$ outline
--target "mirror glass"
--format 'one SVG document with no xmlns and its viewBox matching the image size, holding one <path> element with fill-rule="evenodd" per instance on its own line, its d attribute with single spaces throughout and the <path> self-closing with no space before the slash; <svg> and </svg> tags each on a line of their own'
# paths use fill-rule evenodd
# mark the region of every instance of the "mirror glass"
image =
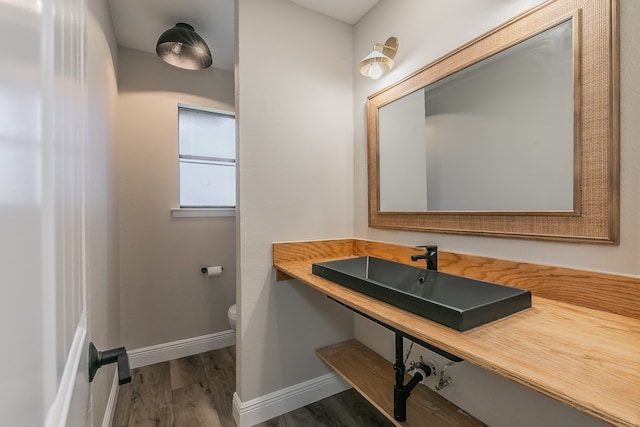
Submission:
<svg viewBox="0 0 640 427">
<path fill-rule="evenodd" d="M 572 21 L 568 20 L 484 59 L 425 87 L 381 107 L 378 111 L 380 212 L 451 211 L 573 211 L 576 182 L 574 178 L 574 79 Z"/>
<path fill-rule="evenodd" d="M 517 16 L 368 97 L 367 106 L 368 200 L 370 227 L 392 229 L 592 243 L 617 244 L 620 230 L 619 195 L 619 0 L 592 0 L 585 2 L 554 0 L 545 2 Z"/>
</svg>

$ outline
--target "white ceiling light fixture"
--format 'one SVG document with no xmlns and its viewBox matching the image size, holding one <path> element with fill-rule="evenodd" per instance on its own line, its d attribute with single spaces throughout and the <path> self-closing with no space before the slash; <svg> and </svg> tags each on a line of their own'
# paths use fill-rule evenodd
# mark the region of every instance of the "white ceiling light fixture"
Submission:
<svg viewBox="0 0 640 427">
<path fill-rule="evenodd" d="M 393 59 L 397 53 L 398 45 L 398 39 L 395 37 L 390 37 L 384 44 L 376 43 L 374 45 L 373 51 L 368 55 L 358 64 L 358 68 L 361 74 L 364 76 L 376 79 L 389 72 L 393 67 L 394 63 Z"/>
</svg>

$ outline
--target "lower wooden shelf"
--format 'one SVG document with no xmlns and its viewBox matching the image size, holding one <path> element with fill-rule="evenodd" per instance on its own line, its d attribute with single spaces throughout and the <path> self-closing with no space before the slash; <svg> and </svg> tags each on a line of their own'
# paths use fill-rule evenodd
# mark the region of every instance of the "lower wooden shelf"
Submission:
<svg viewBox="0 0 640 427">
<path fill-rule="evenodd" d="M 373 405 L 396 425 L 400 427 L 426 426 L 441 427 L 460 426 L 487 426 L 471 416 L 427 387 L 420 385 L 413 390 L 407 402 L 407 419 L 404 423 L 393 419 L 393 388 L 395 381 L 395 373 L 392 364 L 356 340 L 352 340 L 316 350 L 316 354 L 333 369 L 342 376 L 361 394 Z M 410 378 L 407 374 L 405 383 Z"/>
</svg>

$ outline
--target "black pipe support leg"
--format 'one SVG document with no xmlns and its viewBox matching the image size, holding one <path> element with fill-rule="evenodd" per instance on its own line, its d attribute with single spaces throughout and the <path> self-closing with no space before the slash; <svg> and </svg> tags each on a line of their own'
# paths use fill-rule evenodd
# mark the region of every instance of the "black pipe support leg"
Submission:
<svg viewBox="0 0 640 427">
<path fill-rule="evenodd" d="M 421 381 L 425 379 L 421 373 L 416 372 L 405 386 L 404 381 L 405 367 L 403 357 L 403 336 L 397 332 L 395 335 L 395 347 L 396 359 L 394 367 L 396 378 L 396 383 L 394 386 L 394 419 L 397 421 L 406 421 L 406 403 L 412 391 Z"/>
<path fill-rule="evenodd" d="M 406 405 L 407 397 L 405 393 L 404 389 L 398 389 L 397 385 L 394 385 L 394 419 L 401 422 L 406 421 Z"/>
<path fill-rule="evenodd" d="M 406 404 L 409 397 L 412 391 L 424 378 L 421 373 L 415 373 L 411 379 L 407 384 L 400 388 L 396 385 L 394 385 L 394 419 L 398 421 L 406 421 Z"/>
</svg>

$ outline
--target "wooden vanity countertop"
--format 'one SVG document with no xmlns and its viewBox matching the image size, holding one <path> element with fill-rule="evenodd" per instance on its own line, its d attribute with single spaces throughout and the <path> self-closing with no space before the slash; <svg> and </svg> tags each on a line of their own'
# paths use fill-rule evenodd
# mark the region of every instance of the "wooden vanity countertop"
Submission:
<svg viewBox="0 0 640 427">
<path fill-rule="evenodd" d="M 534 291 L 531 308 L 516 314 L 464 332 L 457 331 L 371 298 L 313 274 L 311 267 L 313 262 L 367 255 L 367 247 L 371 248 L 370 255 L 380 256 L 380 245 L 388 245 L 389 259 L 395 259 L 399 246 L 368 242 L 354 250 L 354 241 L 344 240 L 274 244 L 274 264 L 280 279 L 293 278 L 348 306 L 403 332 L 464 359 L 473 364 L 522 384 L 574 408 L 613 425 L 640 426 L 640 319 L 537 296 Z M 414 248 L 402 247 L 402 258 L 406 250 L 420 251 Z"/>
</svg>

